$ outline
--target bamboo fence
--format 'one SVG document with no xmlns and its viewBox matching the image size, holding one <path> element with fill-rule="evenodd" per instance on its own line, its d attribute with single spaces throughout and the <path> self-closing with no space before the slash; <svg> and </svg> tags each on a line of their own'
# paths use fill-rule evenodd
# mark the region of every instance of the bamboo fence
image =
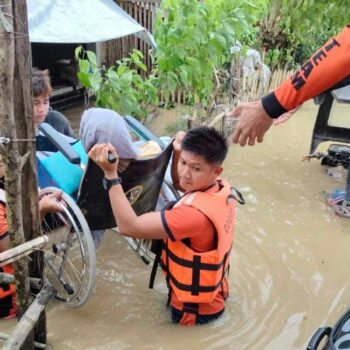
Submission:
<svg viewBox="0 0 350 350">
<path fill-rule="evenodd" d="M 243 102 L 247 102 L 256 101 L 269 92 L 273 90 L 285 80 L 294 73 L 293 71 L 285 68 L 274 70 L 266 82 L 263 81 L 262 72 L 257 71 L 252 74 L 245 74 L 241 77 L 235 77 L 238 82 L 238 87 L 233 100 L 233 106 L 225 105 L 228 109 Z M 222 132 L 228 135 L 231 133 L 234 128 L 235 120 L 231 118 L 226 118 L 226 113 L 221 111 L 212 118 L 209 117 L 206 123 L 208 125 L 216 128 Z"/>
</svg>

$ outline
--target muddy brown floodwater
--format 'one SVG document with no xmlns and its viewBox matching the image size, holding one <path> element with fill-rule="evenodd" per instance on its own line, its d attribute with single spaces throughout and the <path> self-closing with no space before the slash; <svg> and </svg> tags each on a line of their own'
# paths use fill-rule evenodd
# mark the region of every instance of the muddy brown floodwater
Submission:
<svg viewBox="0 0 350 350">
<path fill-rule="evenodd" d="M 203 350 L 223 349 L 242 350 L 271 350 L 306 349 L 306 345 L 314 331 L 321 326 L 332 325 L 350 304 L 350 281 L 349 277 L 350 253 L 350 229 L 348 219 L 338 217 L 325 203 L 323 191 L 344 186 L 344 178 L 337 179 L 326 175 L 319 161 L 303 162 L 301 157 L 308 153 L 311 133 L 317 109 L 311 102 L 304 105 L 290 121 L 269 131 L 263 143 L 253 147 L 231 146 L 225 165 L 225 175 L 230 182 L 241 190 L 246 199 L 246 205 L 238 207 L 236 231 L 229 279 L 231 287 L 226 312 L 221 319 L 209 325 L 191 328 L 181 327 L 170 324 L 166 307 L 167 291 L 160 272 L 153 291 L 148 289 L 150 266 L 146 266 L 130 249 L 124 239 L 109 231 L 97 255 L 97 283 L 95 293 L 86 305 L 80 309 L 70 310 L 57 302 L 53 302 L 48 309 L 49 342 L 57 349 L 67 350 L 86 349 L 92 350 L 139 349 L 176 350 L 180 349 Z M 349 106 L 339 105 L 336 112 L 342 118 L 349 115 Z M 325 144 L 320 146 L 318 150 L 327 149 Z"/>
</svg>

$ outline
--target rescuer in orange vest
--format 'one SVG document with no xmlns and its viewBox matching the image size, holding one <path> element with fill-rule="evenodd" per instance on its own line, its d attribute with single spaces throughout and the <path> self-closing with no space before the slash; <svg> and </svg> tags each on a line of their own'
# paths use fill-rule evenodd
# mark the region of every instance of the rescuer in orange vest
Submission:
<svg viewBox="0 0 350 350">
<path fill-rule="evenodd" d="M 97 163 L 105 173 L 104 186 L 108 192 L 113 211 L 121 234 L 132 238 L 155 239 L 162 239 L 164 243 L 162 251 L 161 264 L 166 276 L 173 322 L 185 325 L 190 325 L 207 323 L 219 317 L 224 311 L 228 290 L 227 275 L 232 244 L 235 215 L 235 202 L 229 184 L 220 177 L 223 170 L 222 164 L 228 151 L 228 146 L 224 136 L 211 127 L 197 127 L 185 133 L 179 133 L 173 143 L 173 154 L 172 173 L 174 182 L 185 194 L 171 209 L 158 212 L 152 212 L 137 216 L 126 198 L 117 172 L 118 160 L 115 164 L 107 162 L 108 152 L 117 155 L 114 147 L 109 144 L 94 145 L 88 156 Z"/>
</svg>

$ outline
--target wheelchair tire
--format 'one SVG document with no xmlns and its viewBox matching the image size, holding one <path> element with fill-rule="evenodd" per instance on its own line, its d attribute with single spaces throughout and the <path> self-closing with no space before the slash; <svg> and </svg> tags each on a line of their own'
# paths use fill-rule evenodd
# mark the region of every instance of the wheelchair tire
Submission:
<svg viewBox="0 0 350 350">
<path fill-rule="evenodd" d="M 63 192 L 61 200 L 63 211 L 58 213 L 50 213 L 46 215 L 42 223 L 43 232 L 49 237 L 49 242 L 45 251 L 45 269 L 46 277 L 57 291 L 56 298 L 66 303 L 66 305 L 72 308 L 76 308 L 81 306 L 86 303 L 94 289 L 96 276 L 96 260 L 94 244 L 90 230 L 84 216 L 79 208 L 71 197 Z M 40 191 L 39 198 L 60 189 L 49 187 Z"/>
</svg>

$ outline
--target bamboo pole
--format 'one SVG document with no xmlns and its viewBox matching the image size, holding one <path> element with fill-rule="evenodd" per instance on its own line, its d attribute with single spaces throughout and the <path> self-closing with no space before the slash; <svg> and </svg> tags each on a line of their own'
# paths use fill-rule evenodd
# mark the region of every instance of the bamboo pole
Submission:
<svg viewBox="0 0 350 350">
<path fill-rule="evenodd" d="M 39 292 L 34 300 L 14 329 L 11 334 L 6 341 L 1 350 L 16 350 L 20 349 L 28 334 L 32 331 L 39 319 L 41 314 L 47 305 L 51 300 L 54 296 L 56 292 L 54 288 L 50 284 L 46 284 L 40 292 Z"/>
<path fill-rule="evenodd" d="M 45 344 L 40 343 L 36 342 L 34 342 L 34 344 L 35 348 L 40 349 L 48 349 L 49 347 Z M 8 334 L 0 332 L 0 340 L 6 340 L 11 336 Z"/>
<path fill-rule="evenodd" d="M 217 116 L 216 115 L 213 119 L 208 125 L 208 127 L 214 127 L 221 119 L 225 117 L 226 113 L 227 112 L 223 112 L 219 113 Z"/>
<path fill-rule="evenodd" d="M 38 248 L 42 248 L 47 244 L 49 240 L 48 236 L 44 235 L 43 235 L 36 238 L 26 242 L 20 245 L 7 250 L 1 253 L 0 254 L 0 267 L 16 261 L 24 256 L 28 255 Z"/>
</svg>

